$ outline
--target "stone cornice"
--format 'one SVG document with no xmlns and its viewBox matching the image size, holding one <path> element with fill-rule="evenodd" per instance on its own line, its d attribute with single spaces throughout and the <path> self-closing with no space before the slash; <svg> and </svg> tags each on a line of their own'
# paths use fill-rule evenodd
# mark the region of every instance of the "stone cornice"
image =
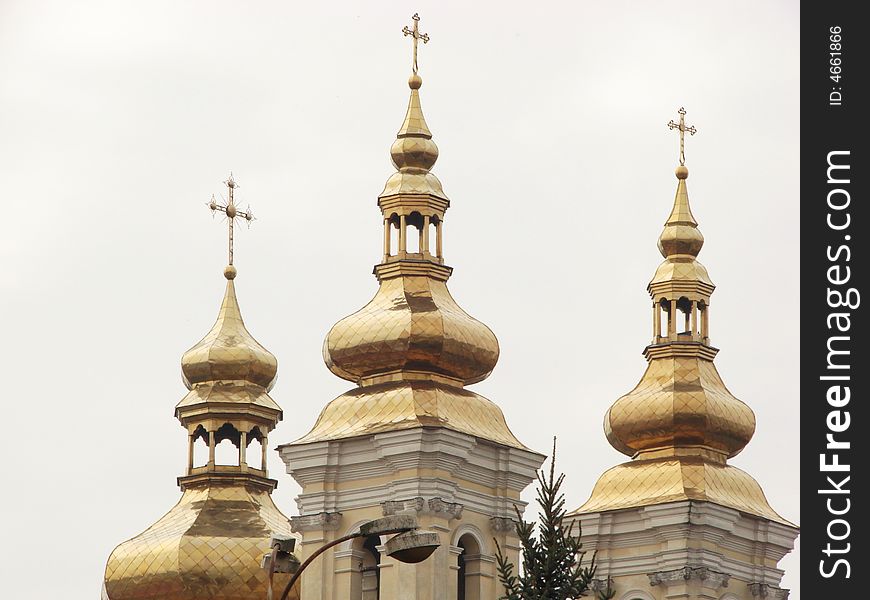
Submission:
<svg viewBox="0 0 870 600">
<path fill-rule="evenodd" d="M 749 588 L 750 592 L 753 597 L 768 598 L 779 600 L 787 600 L 790 594 L 790 590 L 778 587 L 773 585 L 761 583 L 750 583 L 747 587 Z"/>
<path fill-rule="evenodd" d="M 341 521 L 342 514 L 338 512 L 322 512 L 314 514 L 296 516 L 290 517 L 291 531 L 295 532 L 316 531 L 334 531 L 339 529 Z"/>
<path fill-rule="evenodd" d="M 674 583 L 683 582 L 690 580 L 700 580 L 708 587 L 716 589 L 728 586 L 728 582 L 731 576 L 728 574 L 711 570 L 706 567 L 695 567 L 687 566 L 682 568 L 668 571 L 661 571 L 648 574 L 650 586 L 662 585 L 667 586 Z"/>
<path fill-rule="evenodd" d="M 746 582 L 759 581 L 778 583 L 784 573 L 774 565 L 791 549 L 798 532 L 796 528 L 750 515 L 709 502 L 681 501 L 615 511 L 578 515 L 577 519 L 582 527 L 581 540 L 586 550 L 598 552 L 599 564 L 605 565 L 608 576 L 617 577 L 679 570 L 689 565 L 729 574 L 732 579 Z M 624 549 L 633 549 L 629 555 Z"/>
<path fill-rule="evenodd" d="M 388 516 L 403 512 L 414 512 L 418 514 L 424 514 L 440 516 L 449 520 L 460 519 L 462 514 L 463 505 L 458 503 L 445 501 L 438 497 L 427 499 L 420 497 L 416 497 L 407 500 L 387 501 L 381 503 L 384 516 Z"/>
</svg>

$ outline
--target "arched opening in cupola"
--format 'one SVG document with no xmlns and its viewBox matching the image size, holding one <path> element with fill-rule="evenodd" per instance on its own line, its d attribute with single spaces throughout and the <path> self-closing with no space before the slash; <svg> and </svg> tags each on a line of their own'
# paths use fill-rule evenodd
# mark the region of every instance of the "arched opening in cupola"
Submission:
<svg viewBox="0 0 870 600">
<path fill-rule="evenodd" d="M 239 466 L 239 453 L 240 435 L 237 429 L 229 423 L 224 423 L 215 433 L 215 465 L 222 465 Z"/>
<path fill-rule="evenodd" d="M 388 228 L 388 236 L 389 256 L 394 256 L 398 253 L 399 245 L 400 218 L 396 213 L 392 213 L 389 218 L 387 226 Z"/>
<path fill-rule="evenodd" d="M 191 456 L 192 458 L 190 468 L 201 467 L 207 465 L 209 459 L 208 438 L 208 433 L 202 425 L 198 425 L 192 434 L 190 442 L 192 445 Z"/>
<path fill-rule="evenodd" d="M 422 237 L 424 219 L 420 212 L 415 211 L 406 217 L 407 239 L 407 252 L 412 253 L 420 253 L 422 250 Z"/>
<path fill-rule="evenodd" d="M 693 303 L 686 297 L 680 297 L 677 302 L 677 308 L 679 312 L 679 321 L 677 324 L 677 331 L 681 334 L 691 334 L 692 330 L 691 315 L 692 317 Z"/>
<path fill-rule="evenodd" d="M 658 314 L 659 322 L 658 334 L 663 337 L 668 337 L 670 329 L 671 315 L 670 316 L 671 305 L 669 300 L 665 298 L 661 298 L 658 303 L 660 309 Z"/>
<path fill-rule="evenodd" d="M 247 435 L 246 462 L 248 466 L 258 469 L 264 469 L 263 460 L 263 447 L 262 443 L 263 437 L 259 427 L 254 427 Z"/>
</svg>

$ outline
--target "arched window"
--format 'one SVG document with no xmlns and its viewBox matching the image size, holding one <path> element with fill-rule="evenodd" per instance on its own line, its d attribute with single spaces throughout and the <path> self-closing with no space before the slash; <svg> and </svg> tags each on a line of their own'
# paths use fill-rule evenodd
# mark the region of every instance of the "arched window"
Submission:
<svg viewBox="0 0 870 600">
<path fill-rule="evenodd" d="M 380 584 L 380 553 L 377 548 L 380 544 L 380 536 L 368 536 L 363 542 L 362 547 L 364 557 L 360 566 L 361 580 L 361 600 L 379 600 Z"/>
<path fill-rule="evenodd" d="M 457 600 L 481 600 L 481 586 L 482 582 L 481 563 L 481 547 L 475 536 L 470 533 L 465 533 L 459 539 L 457 545 L 461 550 L 458 558 L 457 583 Z"/>
</svg>

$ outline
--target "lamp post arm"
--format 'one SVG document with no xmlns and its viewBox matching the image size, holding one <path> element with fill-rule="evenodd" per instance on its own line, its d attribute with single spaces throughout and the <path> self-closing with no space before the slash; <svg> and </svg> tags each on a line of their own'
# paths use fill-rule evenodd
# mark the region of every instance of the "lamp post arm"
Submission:
<svg viewBox="0 0 870 600">
<path fill-rule="evenodd" d="M 306 567 L 316 558 L 328 549 L 349 540 L 361 537 L 367 537 L 371 535 L 383 535 L 400 534 L 417 529 L 416 519 L 405 517 L 392 516 L 380 519 L 363 524 L 357 532 L 346 535 L 326 544 L 319 548 L 301 564 L 288 583 L 279 600 L 286 600 L 290 591 Z"/>
<path fill-rule="evenodd" d="M 286 600 L 289 593 L 293 586 L 299 578 L 304 569 L 316 558 L 326 550 L 339 544 L 352 539 L 364 536 L 359 531 L 339 538 L 322 546 L 318 549 L 302 563 L 298 569 L 293 575 L 284 590 L 279 600 Z"/>
</svg>

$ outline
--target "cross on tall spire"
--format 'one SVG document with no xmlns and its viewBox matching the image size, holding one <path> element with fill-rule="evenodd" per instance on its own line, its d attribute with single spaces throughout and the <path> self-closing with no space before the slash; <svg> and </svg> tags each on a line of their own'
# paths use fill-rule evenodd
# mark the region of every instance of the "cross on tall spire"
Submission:
<svg viewBox="0 0 870 600">
<path fill-rule="evenodd" d="M 247 211 L 242 211 L 238 209 L 234 202 L 234 191 L 239 185 L 235 182 L 231 171 L 228 180 L 224 181 L 228 189 L 228 199 L 225 205 L 218 204 L 213 195 L 210 201 L 206 204 L 212 212 L 221 212 L 226 215 L 228 223 L 228 266 L 233 266 L 234 238 L 234 223 L 237 218 L 242 218 L 246 220 L 249 225 L 254 219 L 253 214 L 249 207 Z"/>
<path fill-rule="evenodd" d="M 414 13 L 412 17 L 413 23 L 413 30 L 407 26 L 402 27 L 404 36 L 412 36 L 413 46 L 413 54 L 412 69 L 414 74 L 416 74 L 418 70 L 417 56 L 418 44 L 418 40 L 422 40 L 425 45 L 430 39 L 427 33 L 420 34 L 418 24 L 419 26 L 420 17 L 418 13 Z"/>
<path fill-rule="evenodd" d="M 676 123 L 672 120 L 669 121 L 668 126 L 670 130 L 678 129 L 680 136 L 680 165 L 685 166 L 684 139 L 685 132 L 694 135 L 698 130 L 693 126 L 685 126 L 685 120 L 686 110 L 681 106 L 678 111 L 680 116 L 679 123 Z"/>
</svg>

